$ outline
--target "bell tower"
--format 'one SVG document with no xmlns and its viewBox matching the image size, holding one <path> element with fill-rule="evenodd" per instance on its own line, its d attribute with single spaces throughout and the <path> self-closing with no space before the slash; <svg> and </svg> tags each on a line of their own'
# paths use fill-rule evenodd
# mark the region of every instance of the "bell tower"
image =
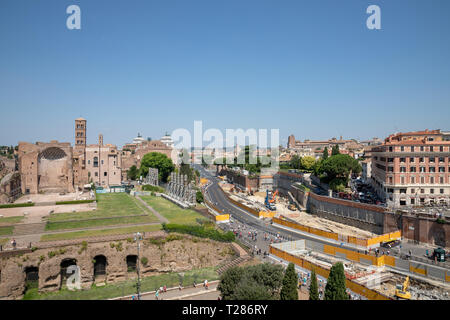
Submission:
<svg viewBox="0 0 450 320">
<path fill-rule="evenodd" d="M 85 148 L 86 146 L 86 123 L 87 123 L 86 119 L 82 118 L 79 118 L 75 119 L 75 147 L 80 148 Z"/>
</svg>

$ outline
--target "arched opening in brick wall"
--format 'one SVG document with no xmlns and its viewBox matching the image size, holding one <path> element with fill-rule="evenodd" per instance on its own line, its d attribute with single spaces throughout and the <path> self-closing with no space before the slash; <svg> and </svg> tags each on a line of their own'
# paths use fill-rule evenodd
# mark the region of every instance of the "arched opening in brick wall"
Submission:
<svg viewBox="0 0 450 320">
<path fill-rule="evenodd" d="M 434 222 L 428 233 L 428 240 L 429 242 L 438 246 L 445 247 L 446 245 L 446 236 L 444 226 L 438 223 Z"/>
<path fill-rule="evenodd" d="M 126 258 L 127 268 L 127 272 L 137 272 L 137 256 L 135 255 L 128 255 Z"/>
<path fill-rule="evenodd" d="M 34 266 L 30 266 L 25 268 L 24 273 L 25 271 L 25 284 L 24 295 L 28 290 L 38 288 L 39 284 L 39 268 Z"/>
<path fill-rule="evenodd" d="M 72 258 L 68 258 L 63 260 L 62 259 L 60 266 L 60 277 L 61 281 L 60 284 L 60 288 L 66 287 L 68 278 L 74 273 L 73 267 L 69 269 L 69 267 L 73 266 L 77 266 L 77 260 Z"/>
<path fill-rule="evenodd" d="M 107 260 L 105 256 L 101 255 L 96 255 L 93 260 L 94 266 L 94 281 L 99 281 L 106 280 L 107 264 Z"/>
</svg>

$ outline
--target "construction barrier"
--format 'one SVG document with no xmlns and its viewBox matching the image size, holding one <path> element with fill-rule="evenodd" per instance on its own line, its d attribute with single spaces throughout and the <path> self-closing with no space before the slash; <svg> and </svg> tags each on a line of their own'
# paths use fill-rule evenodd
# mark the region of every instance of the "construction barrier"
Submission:
<svg viewBox="0 0 450 320">
<path fill-rule="evenodd" d="M 450 275 L 446 270 L 445 278 L 446 282 L 450 282 Z"/>
<path fill-rule="evenodd" d="M 229 222 L 230 218 L 230 215 L 228 214 L 224 214 L 222 215 L 217 215 L 215 218 L 217 223 L 224 223 Z"/>
<path fill-rule="evenodd" d="M 369 262 L 373 265 L 379 266 L 383 266 L 385 263 L 384 256 L 382 256 L 378 257 L 355 251 L 329 245 L 324 245 L 324 253 L 327 254 L 331 255 L 336 256 L 336 253 L 340 253 L 341 255 L 345 255 L 346 259 L 357 262 L 361 262 L 361 259 L 363 259 L 367 262 Z M 392 258 L 394 257 L 389 257 Z M 395 261 L 394 264 L 395 266 Z"/>
<path fill-rule="evenodd" d="M 361 239 L 356 237 L 341 235 L 337 233 L 329 232 L 325 231 L 315 228 L 302 225 L 296 222 L 286 220 L 282 218 L 275 218 L 275 217 L 271 220 L 275 223 L 295 229 L 312 234 L 331 239 L 338 241 L 346 242 L 352 244 L 363 247 L 369 247 L 379 243 L 384 242 L 390 241 L 401 238 L 401 231 L 398 231 L 381 235 L 373 238 L 367 239 Z"/>
<path fill-rule="evenodd" d="M 286 261 L 291 262 L 300 267 L 304 269 L 311 270 L 315 270 L 316 274 L 320 275 L 321 277 L 328 278 L 330 271 L 327 269 L 304 259 L 281 250 L 270 246 L 269 248 L 269 252 L 274 255 Z M 371 300 L 393 300 L 393 299 L 378 292 L 355 282 L 350 279 L 346 278 L 346 287 L 352 291 Z"/>
<path fill-rule="evenodd" d="M 427 274 L 427 270 L 422 268 L 416 267 L 414 267 L 411 263 L 409 267 L 410 272 L 416 273 L 421 275 L 426 276 Z"/>
</svg>

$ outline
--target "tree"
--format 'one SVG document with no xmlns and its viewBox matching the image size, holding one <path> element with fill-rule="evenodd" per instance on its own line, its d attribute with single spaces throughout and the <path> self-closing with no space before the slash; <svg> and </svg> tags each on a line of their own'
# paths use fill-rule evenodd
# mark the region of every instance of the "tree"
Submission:
<svg viewBox="0 0 450 320">
<path fill-rule="evenodd" d="M 166 156 L 165 154 L 157 152 L 153 152 L 145 154 L 141 161 L 141 165 L 139 175 L 145 176 L 148 174 L 149 168 L 154 168 L 158 169 L 159 177 L 163 182 L 167 182 L 167 179 L 169 175 L 175 168 L 173 163 L 171 159 Z"/>
<path fill-rule="evenodd" d="M 316 162 L 315 158 L 310 156 L 306 156 L 302 158 L 301 159 L 301 165 L 302 169 L 307 170 L 305 171 L 310 171 L 313 169 L 314 165 Z"/>
<path fill-rule="evenodd" d="M 290 167 L 293 169 L 301 169 L 301 157 L 297 155 L 293 155 L 290 161 Z"/>
<path fill-rule="evenodd" d="M 244 268 L 237 267 L 229 268 L 222 276 L 218 288 L 224 300 L 259 300 L 278 299 L 283 277 L 283 267 L 279 265 L 274 265 L 267 263 L 253 266 L 243 267 Z"/>
<path fill-rule="evenodd" d="M 332 149 L 332 156 L 337 155 L 341 154 L 340 153 L 339 149 L 339 145 L 337 144 L 333 146 Z"/>
<path fill-rule="evenodd" d="M 328 154 L 328 147 L 325 147 L 323 152 L 322 159 L 325 160 L 327 159 L 329 155 Z"/>
<path fill-rule="evenodd" d="M 192 181 L 194 177 L 194 173 L 193 170 L 189 164 L 184 164 L 183 162 L 180 166 L 180 168 L 179 173 L 187 176 L 188 182 Z"/>
<path fill-rule="evenodd" d="M 320 170 L 327 175 L 325 181 L 330 184 L 330 187 L 334 186 L 336 188 L 341 184 L 346 185 L 349 177 L 350 173 L 360 173 L 362 169 L 358 161 L 348 155 L 344 154 L 340 154 L 329 157 L 328 159 L 322 161 L 321 168 Z M 331 181 L 336 180 L 333 182 Z"/>
<path fill-rule="evenodd" d="M 136 180 L 138 177 L 139 172 L 136 166 L 134 165 L 132 166 L 131 166 L 127 172 L 127 175 L 128 179 L 132 180 Z"/>
<path fill-rule="evenodd" d="M 202 193 L 201 191 L 197 191 L 196 194 L 196 199 L 197 203 L 201 203 L 204 202 L 204 198 Z"/>
<path fill-rule="evenodd" d="M 293 263 L 289 263 L 288 267 L 287 268 L 283 279 L 282 288 L 280 294 L 280 300 L 298 300 L 298 292 L 297 288 L 298 284 L 298 276 L 296 272 L 295 271 L 295 267 Z"/>
<path fill-rule="evenodd" d="M 312 269 L 311 276 L 311 278 L 309 290 L 309 300 L 319 300 L 319 297 L 317 279 L 316 274 L 314 269 Z"/>
<path fill-rule="evenodd" d="M 324 296 L 325 300 L 348 300 L 348 295 L 346 292 L 346 279 L 344 269 L 342 262 L 338 262 L 332 266 L 327 282 L 325 289 L 325 294 Z"/>
</svg>

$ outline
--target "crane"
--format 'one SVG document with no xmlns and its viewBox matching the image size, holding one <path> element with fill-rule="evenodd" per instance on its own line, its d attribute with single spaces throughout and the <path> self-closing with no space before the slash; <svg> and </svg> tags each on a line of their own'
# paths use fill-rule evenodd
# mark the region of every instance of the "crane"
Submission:
<svg viewBox="0 0 450 320">
<path fill-rule="evenodd" d="M 409 276 L 407 276 L 401 288 L 397 288 L 395 292 L 395 296 L 399 299 L 407 300 L 411 299 L 411 293 L 408 291 L 407 291 L 409 284 Z"/>
</svg>

